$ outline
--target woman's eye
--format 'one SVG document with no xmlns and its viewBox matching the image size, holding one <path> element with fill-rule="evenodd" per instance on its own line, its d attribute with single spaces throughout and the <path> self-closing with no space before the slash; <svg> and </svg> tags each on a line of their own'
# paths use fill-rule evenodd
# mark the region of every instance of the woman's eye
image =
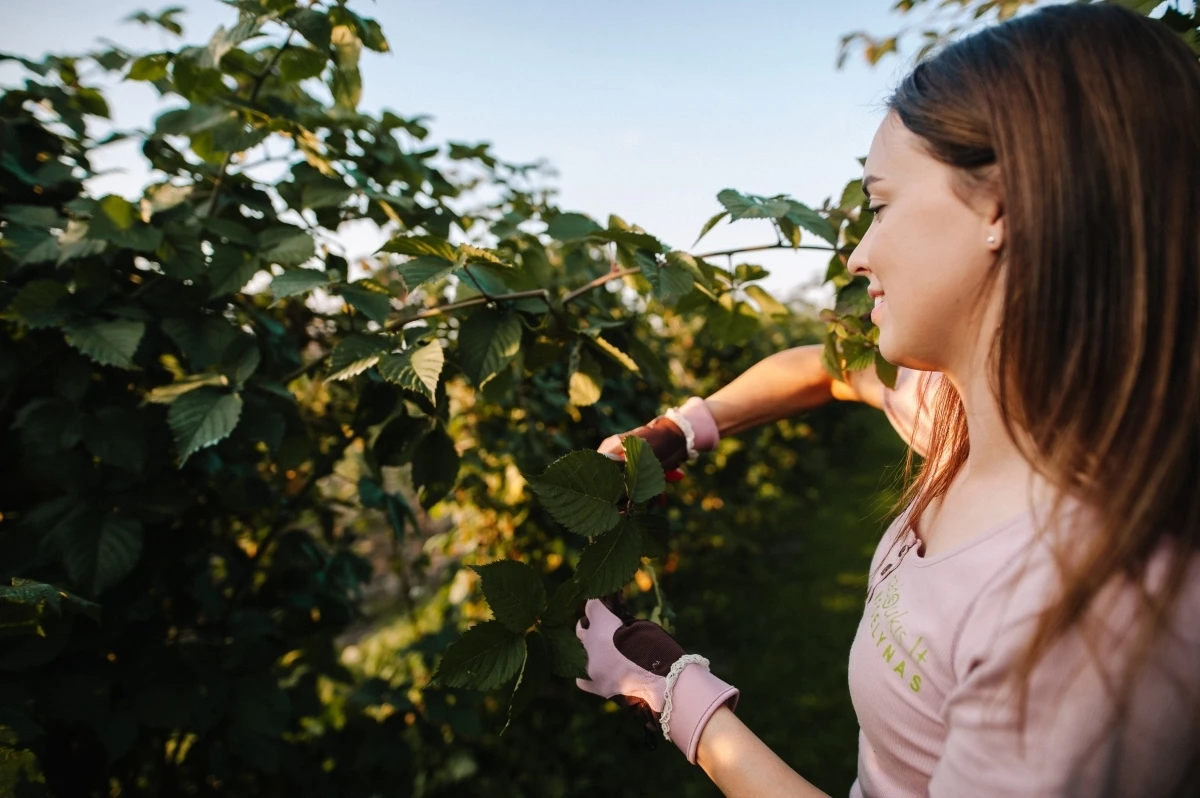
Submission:
<svg viewBox="0 0 1200 798">
<path fill-rule="evenodd" d="M 878 215 L 881 210 L 887 206 L 882 204 L 873 207 L 869 206 L 868 210 L 874 214 Z"/>
</svg>

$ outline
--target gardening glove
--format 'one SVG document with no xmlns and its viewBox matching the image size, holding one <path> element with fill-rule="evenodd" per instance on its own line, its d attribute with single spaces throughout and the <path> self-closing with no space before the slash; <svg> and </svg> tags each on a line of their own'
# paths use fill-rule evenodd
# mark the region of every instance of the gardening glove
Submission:
<svg viewBox="0 0 1200 798">
<path fill-rule="evenodd" d="M 677 468 L 684 463 L 694 461 L 700 451 L 711 451 L 720 439 L 718 426 L 704 400 L 699 397 L 691 397 L 683 405 L 668 410 L 648 423 L 633 430 L 606 438 L 598 448 L 601 453 L 623 455 L 623 439 L 632 434 L 646 441 L 667 472 L 668 481 L 677 481 L 680 475 Z"/>
<path fill-rule="evenodd" d="M 690 764 L 694 764 L 702 731 L 712 714 L 724 704 L 736 710 L 739 690 L 710 674 L 706 658 L 687 654 L 672 637 L 656 623 L 634 618 L 617 605 L 617 614 L 608 600 L 591 599 L 585 605 L 585 617 L 578 622 L 576 632 L 588 654 L 588 679 L 576 679 L 579 688 L 606 698 L 624 696 L 629 704 L 644 704 L 660 727 L 665 738 L 673 742 L 685 755 Z"/>
</svg>

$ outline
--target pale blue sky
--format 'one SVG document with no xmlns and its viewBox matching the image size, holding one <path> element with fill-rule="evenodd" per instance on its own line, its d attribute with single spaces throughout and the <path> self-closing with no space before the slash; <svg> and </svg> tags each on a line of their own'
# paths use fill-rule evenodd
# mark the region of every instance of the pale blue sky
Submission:
<svg viewBox="0 0 1200 798">
<path fill-rule="evenodd" d="M 915 21 L 888 12 L 894 0 L 693 0 L 689 2 L 610 0 L 605 3 L 517 0 L 509 2 L 382 0 L 351 5 L 380 21 L 392 47 L 392 54 L 364 53 L 365 109 L 431 114 L 433 140 L 492 141 L 496 153 L 509 160 L 546 159 L 558 170 L 561 206 L 603 218 L 614 212 L 679 248 L 690 248 L 703 221 L 720 209 L 714 195 L 725 187 L 761 194 L 786 193 L 815 206 L 862 171 L 855 158 L 865 156 L 882 114 L 881 102 L 908 64 L 909 52 L 870 70 L 856 54 L 838 71 L 834 62 L 840 35 L 859 28 L 883 35 Z M 175 46 L 169 34 L 119 20 L 141 7 L 153 11 L 167 5 L 121 0 L 101 4 L 82 0 L 3 1 L 6 24 L 0 32 L 0 50 L 28 56 L 86 50 L 105 38 L 140 52 Z M 772 269 L 767 286 L 780 294 L 824 271 L 827 256 L 779 251 L 748 259 Z M 97 189 L 133 195 L 146 177 L 136 147 L 117 145 L 102 164 L 122 170 L 98 182 Z M 217 25 L 233 19 L 232 11 L 214 0 L 180 0 L 187 11 L 180 18 L 189 41 L 207 40 Z M 120 125 L 145 126 L 156 112 L 154 92 L 144 85 L 121 86 L 110 97 Z M 766 222 L 741 222 L 713 230 L 694 252 L 770 241 L 774 238 Z M 369 231 L 354 230 L 345 239 L 350 256 L 368 255 L 379 242 Z M 0 69 L 0 80 L 10 84 L 17 72 L 11 66 Z"/>
</svg>

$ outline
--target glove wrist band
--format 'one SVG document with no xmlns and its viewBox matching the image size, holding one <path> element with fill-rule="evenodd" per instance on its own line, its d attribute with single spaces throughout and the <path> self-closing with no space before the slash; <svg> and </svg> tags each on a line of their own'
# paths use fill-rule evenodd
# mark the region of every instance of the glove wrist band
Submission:
<svg viewBox="0 0 1200 798">
<path fill-rule="evenodd" d="M 668 409 L 663 415 L 678 426 L 685 436 L 688 462 L 693 462 L 699 457 L 699 452 L 713 450 L 720 438 L 719 429 L 710 409 L 701 397 L 693 396 L 680 406 Z"/>
<path fill-rule="evenodd" d="M 673 691 L 676 683 L 684 668 L 690 664 L 696 664 L 707 670 L 710 664 L 709 660 L 700 655 L 688 654 L 679 658 L 671 667 L 666 677 L 663 706 L 660 716 L 660 723 L 663 733 L 664 739 L 670 741 L 670 721 L 673 709 Z"/>
</svg>

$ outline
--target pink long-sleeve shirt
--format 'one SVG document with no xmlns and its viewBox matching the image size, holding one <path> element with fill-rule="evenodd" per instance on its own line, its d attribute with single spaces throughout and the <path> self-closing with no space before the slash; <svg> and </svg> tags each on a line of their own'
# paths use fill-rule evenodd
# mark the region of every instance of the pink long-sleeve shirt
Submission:
<svg viewBox="0 0 1200 798">
<path fill-rule="evenodd" d="M 1130 660 L 1129 635 L 1137 599 L 1133 588 L 1113 588 L 1104 594 L 1095 615 L 1101 622 L 1087 641 L 1078 631 L 1059 641 L 1033 672 L 1023 737 L 1018 731 L 1015 704 L 1005 682 L 1036 623 L 1038 613 L 1053 598 L 1060 574 L 1045 539 L 1034 534 L 1048 507 L 1024 511 L 938 556 L 922 556 L 911 531 L 897 538 L 911 507 L 900 514 L 884 535 L 872 560 L 866 608 L 849 655 L 849 686 L 860 727 L 858 777 L 851 790 L 851 798 L 1014 796 L 1127 796 L 1200 795 L 1200 562 L 1195 562 L 1168 637 L 1162 638 L 1133 685 L 1128 715 L 1120 724 L 1107 723 L 1111 703 L 1104 679 L 1123 687 L 1122 668 Z M 902 436 L 923 450 L 928 428 L 912 437 L 918 372 L 902 369 L 896 390 L 885 395 L 885 411 Z M 1090 509 L 1073 502 L 1063 510 L 1064 529 L 1087 530 Z M 1168 553 L 1161 550 L 1150 568 L 1151 588 L 1160 577 Z"/>
</svg>

